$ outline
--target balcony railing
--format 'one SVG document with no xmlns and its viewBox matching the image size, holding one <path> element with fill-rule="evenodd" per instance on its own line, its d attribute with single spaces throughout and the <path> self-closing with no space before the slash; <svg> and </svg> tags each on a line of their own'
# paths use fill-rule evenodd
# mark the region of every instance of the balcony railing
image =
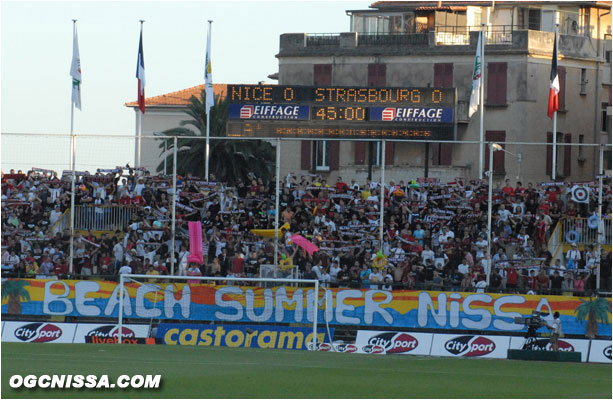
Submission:
<svg viewBox="0 0 613 400">
<path fill-rule="evenodd" d="M 306 47 L 315 46 L 338 46 L 340 43 L 340 34 L 308 34 L 306 41 Z"/>
<path fill-rule="evenodd" d="M 136 213 L 139 207 L 133 206 L 87 206 L 75 206 L 75 229 L 80 230 L 94 230 L 109 231 L 122 230 L 128 226 L 134 213 Z"/>
<path fill-rule="evenodd" d="M 577 239 L 576 243 L 579 245 L 594 245 L 594 248 L 599 242 L 598 228 L 590 228 L 588 221 L 588 218 L 565 218 L 560 220 L 561 228 L 561 243 L 568 244 L 572 240 Z M 610 217 L 603 216 L 604 234 L 602 238 L 601 244 L 611 245 L 612 241 L 611 233 L 612 221 Z"/>
<path fill-rule="evenodd" d="M 390 33 L 358 33 L 358 46 L 363 45 L 367 46 L 390 45 L 428 45 L 428 35 L 427 31 L 422 33 L 412 33 L 408 34 Z"/>
</svg>

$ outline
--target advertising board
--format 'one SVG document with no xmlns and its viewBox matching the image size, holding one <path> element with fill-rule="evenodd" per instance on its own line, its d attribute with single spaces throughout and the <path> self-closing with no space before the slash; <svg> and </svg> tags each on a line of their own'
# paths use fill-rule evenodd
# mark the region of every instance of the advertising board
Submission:
<svg viewBox="0 0 613 400">
<path fill-rule="evenodd" d="M 192 324 L 175 324 L 163 323 L 158 326 L 157 337 L 162 340 L 164 344 L 175 345 L 216 346 L 286 349 L 308 350 L 308 344 L 312 342 L 313 328 L 257 325 L 214 325 Z M 331 341 L 324 329 L 317 329 L 317 342 L 322 343 Z M 330 334 L 334 336 L 334 330 L 330 329 Z"/>
<path fill-rule="evenodd" d="M 509 336 L 503 336 L 467 335 L 438 334 L 433 335 L 432 349 L 430 354 L 436 356 L 461 357 L 496 358 L 501 358 L 506 359 L 509 346 Z"/>
<path fill-rule="evenodd" d="M 21 342 L 44 343 L 72 343 L 76 328 L 76 324 L 43 322 L 11 321 L 6 321 L 2 334 L 2 342 Z"/>
<path fill-rule="evenodd" d="M 110 324 L 89 324 L 79 323 L 76 330 L 73 343 L 87 343 L 86 337 L 95 338 L 98 343 L 103 343 L 111 339 L 117 338 L 119 332 L 118 325 Z M 137 338 L 144 338 L 148 337 L 149 329 L 148 325 L 127 324 L 122 327 L 123 334 L 122 338 L 126 338 L 130 339 Z M 108 342 L 114 342 L 113 340 Z"/>
<path fill-rule="evenodd" d="M 429 355 L 433 336 L 431 333 L 400 332 L 394 331 L 371 331 L 361 330 L 357 332 L 356 343 L 358 353 L 377 354 L 401 354 L 424 355 Z"/>
<path fill-rule="evenodd" d="M 589 354 L 588 358 L 588 362 L 603 363 L 612 363 L 612 354 L 611 356 L 612 348 L 612 344 L 611 340 L 592 340 L 591 342 Z"/>
</svg>

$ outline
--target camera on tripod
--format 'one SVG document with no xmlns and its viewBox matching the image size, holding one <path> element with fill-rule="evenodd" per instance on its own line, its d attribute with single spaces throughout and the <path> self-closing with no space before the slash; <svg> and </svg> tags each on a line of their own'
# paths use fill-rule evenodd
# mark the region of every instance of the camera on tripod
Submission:
<svg viewBox="0 0 613 400">
<path fill-rule="evenodd" d="M 522 317 L 515 317 L 513 321 L 517 324 L 522 324 L 526 326 L 527 330 L 525 337 L 526 339 L 522 348 L 524 350 L 528 349 L 537 350 L 544 350 L 544 346 L 539 343 L 536 338 L 537 335 L 536 332 L 539 328 L 547 325 L 545 321 L 542 317 L 549 315 L 548 313 L 534 310 L 531 315 L 532 316 L 526 318 Z"/>
</svg>

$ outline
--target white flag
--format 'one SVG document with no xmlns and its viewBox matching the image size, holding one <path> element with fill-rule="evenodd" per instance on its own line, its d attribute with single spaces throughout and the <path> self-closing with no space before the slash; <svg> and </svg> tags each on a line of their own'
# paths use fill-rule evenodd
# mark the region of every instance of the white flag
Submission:
<svg viewBox="0 0 613 400">
<path fill-rule="evenodd" d="M 468 113 L 469 118 L 477 111 L 479 104 L 479 93 L 481 84 L 482 76 L 482 55 L 481 53 L 482 31 L 480 31 L 478 39 L 477 48 L 474 66 L 472 80 L 472 89 Z"/>
<path fill-rule="evenodd" d="M 78 42 L 77 30 L 75 24 L 73 35 L 73 54 L 71 66 L 70 71 L 70 75 L 72 78 L 72 103 L 81 111 L 81 91 L 80 89 L 82 80 Z"/>
<path fill-rule="evenodd" d="M 207 116 L 210 109 L 214 104 L 214 97 L 212 77 L 212 67 L 210 54 L 211 40 L 211 25 L 209 22 L 209 27 L 207 39 L 207 44 L 205 64 L 205 72 L 204 76 L 205 80 L 206 102 L 206 110 Z"/>
</svg>

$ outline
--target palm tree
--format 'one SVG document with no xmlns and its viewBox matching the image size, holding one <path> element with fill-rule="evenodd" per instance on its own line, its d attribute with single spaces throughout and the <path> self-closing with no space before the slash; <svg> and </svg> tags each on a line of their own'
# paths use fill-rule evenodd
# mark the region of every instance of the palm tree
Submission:
<svg viewBox="0 0 613 400">
<path fill-rule="evenodd" d="M 260 140 L 228 140 L 218 139 L 210 141 L 209 161 L 210 171 L 218 180 L 234 184 L 240 179 L 245 180 L 250 172 L 266 180 L 272 178 L 274 166 L 275 149 L 270 143 Z M 205 149 L 206 143 L 203 139 L 206 134 L 206 95 L 204 89 L 199 99 L 192 95 L 186 113 L 191 119 L 181 121 L 180 127 L 167 130 L 158 134 L 170 137 L 177 136 L 187 136 L 192 138 L 177 139 L 177 173 L 183 175 L 190 173 L 196 176 L 205 176 Z M 211 109 L 210 137 L 221 137 L 226 136 L 226 126 L 228 107 L 228 101 L 217 96 L 215 104 Z M 165 140 L 159 146 L 162 150 L 161 155 L 165 155 L 167 165 L 172 165 L 173 159 L 173 141 Z M 163 160 L 157 167 L 157 171 L 161 172 L 164 168 Z"/>
<path fill-rule="evenodd" d="M 2 293 L 2 300 L 8 298 L 7 313 L 15 315 L 16 314 L 21 314 L 21 300 L 30 302 L 30 297 L 29 292 L 24 288 L 30 285 L 28 281 L 25 280 L 9 279 L 4 282 L 1 289 Z"/>
<path fill-rule="evenodd" d="M 598 334 L 598 328 L 597 323 L 600 322 L 606 324 L 609 322 L 609 315 L 611 312 L 611 304 L 605 298 L 597 297 L 599 298 L 592 297 L 587 301 L 581 299 L 582 303 L 575 309 L 576 319 L 581 322 L 587 318 L 586 337 L 593 340 Z"/>
</svg>

